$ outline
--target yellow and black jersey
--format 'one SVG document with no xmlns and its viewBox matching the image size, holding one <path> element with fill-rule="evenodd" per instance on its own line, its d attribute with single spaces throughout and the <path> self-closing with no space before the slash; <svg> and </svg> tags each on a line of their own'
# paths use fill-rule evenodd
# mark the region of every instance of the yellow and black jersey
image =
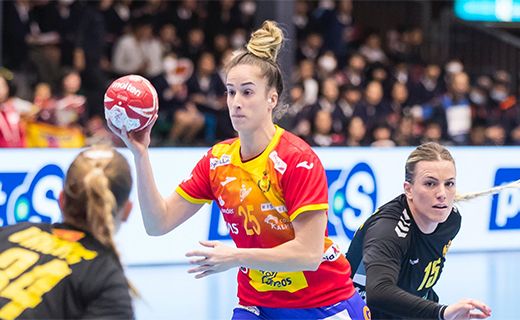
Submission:
<svg viewBox="0 0 520 320">
<path fill-rule="evenodd" d="M 351 265 L 354 285 L 358 291 L 366 300 L 372 314 L 372 319 L 393 319 L 426 318 L 437 319 L 442 305 L 438 304 L 438 298 L 433 289 L 443 269 L 446 253 L 452 241 L 459 231 L 461 224 L 461 217 L 455 206 L 446 221 L 439 224 L 434 232 L 430 234 L 423 234 L 415 223 L 404 193 L 378 209 L 356 232 L 346 255 Z"/>
<path fill-rule="evenodd" d="M 57 318 L 62 319 L 101 318 L 134 319 L 129 287 L 121 266 L 113 251 L 104 246 L 88 233 L 65 224 L 52 224 L 21 223 L 0 229 L 0 319 L 32 318 Z"/>
</svg>

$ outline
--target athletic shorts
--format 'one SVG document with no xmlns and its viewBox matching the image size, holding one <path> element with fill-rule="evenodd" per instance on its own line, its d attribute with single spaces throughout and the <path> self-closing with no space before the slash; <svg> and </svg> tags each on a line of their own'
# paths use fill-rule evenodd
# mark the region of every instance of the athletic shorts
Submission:
<svg viewBox="0 0 520 320">
<path fill-rule="evenodd" d="M 232 320 L 282 320 L 288 319 L 339 320 L 370 320 L 370 313 L 369 309 L 359 294 L 355 293 L 350 299 L 342 301 L 333 305 L 324 307 L 302 309 L 296 308 L 273 308 L 250 306 L 237 306 L 233 311 L 233 315 Z"/>
</svg>

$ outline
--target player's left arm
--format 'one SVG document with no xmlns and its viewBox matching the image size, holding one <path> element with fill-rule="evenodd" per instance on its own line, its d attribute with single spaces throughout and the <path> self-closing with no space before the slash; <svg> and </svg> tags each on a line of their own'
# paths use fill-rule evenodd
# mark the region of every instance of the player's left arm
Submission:
<svg viewBox="0 0 520 320">
<path fill-rule="evenodd" d="M 200 241 L 201 245 L 212 249 L 195 250 L 187 253 L 187 257 L 195 257 L 190 263 L 199 265 L 187 272 L 196 274 L 196 278 L 201 278 L 216 273 L 225 271 L 231 268 L 240 266 L 260 270 L 267 270 L 275 272 L 302 271 L 313 271 L 317 270 L 321 262 L 324 246 L 324 235 L 327 222 L 327 216 L 324 210 L 302 212 L 293 222 L 295 238 L 273 248 L 236 248 L 230 247 L 218 241 Z"/>
</svg>

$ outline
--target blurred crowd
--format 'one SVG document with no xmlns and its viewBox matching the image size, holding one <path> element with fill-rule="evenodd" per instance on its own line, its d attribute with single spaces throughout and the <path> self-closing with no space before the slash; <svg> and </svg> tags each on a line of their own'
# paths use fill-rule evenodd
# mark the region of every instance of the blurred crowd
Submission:
<svg viewBox="0 0 520 320">
<path fill-rule="evenodd" d="M 17 0 L 3 3 L 3 20 L 2 68 L 0 72 L 0 147 L 77 147 L 105 141 L 119 143 L 106 128 L 103 112 L 103 94 L 109 83 L 120 75 L 139 74 L 149 78 L 157 90 L 160 102 L 160 114 L 152 135 L 152 146 L 188 146 L 209 145 L 235 135 L 228 116 L 222 67 L 234 50 L 243 47 L 254 25 L 256 11 L 261 2 L 251 0 L 179 1 L 150 0 L 146 1 L 118 0 L 83 1 L 77 0 Z M 423 30 L 414 26 L 389 26 L 384 30 L 368 30 L 355 20 L 355 3 L 349 0 L 311 2 L 297 0 L 292 22 L 296 30 L 294 66 L 286 77 L 287 91 L 275 113 L 276 122 L 316 146 L 378 146 L 415 145 L 428 141 L 457 145 L 520 145 L 520 112 L 509 72 L 501 69 L 487 75 L 467 73 L 463 62 L 455 58 L 438 65 L 423 58 Z"/>
</svg>

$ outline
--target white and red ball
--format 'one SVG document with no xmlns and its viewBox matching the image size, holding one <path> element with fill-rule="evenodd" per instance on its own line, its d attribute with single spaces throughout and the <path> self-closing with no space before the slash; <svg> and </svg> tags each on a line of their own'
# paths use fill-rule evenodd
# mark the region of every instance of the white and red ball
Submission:
<svg viewBox="0 0 520 320">
<path fill-rule="evenodd" d="M 142 76 L 136 75 L 128 75 L 119 78 L 112 82 L 105 92 L 104 100 L 105 118 L 113 124 L 116 128 L 121 129 L 125 127 L 127 131 L 137 131 L 146 128 L 151 122 L 158 111 L 158 98 L 156 90 L 150 82 Z"/>
</svg>

